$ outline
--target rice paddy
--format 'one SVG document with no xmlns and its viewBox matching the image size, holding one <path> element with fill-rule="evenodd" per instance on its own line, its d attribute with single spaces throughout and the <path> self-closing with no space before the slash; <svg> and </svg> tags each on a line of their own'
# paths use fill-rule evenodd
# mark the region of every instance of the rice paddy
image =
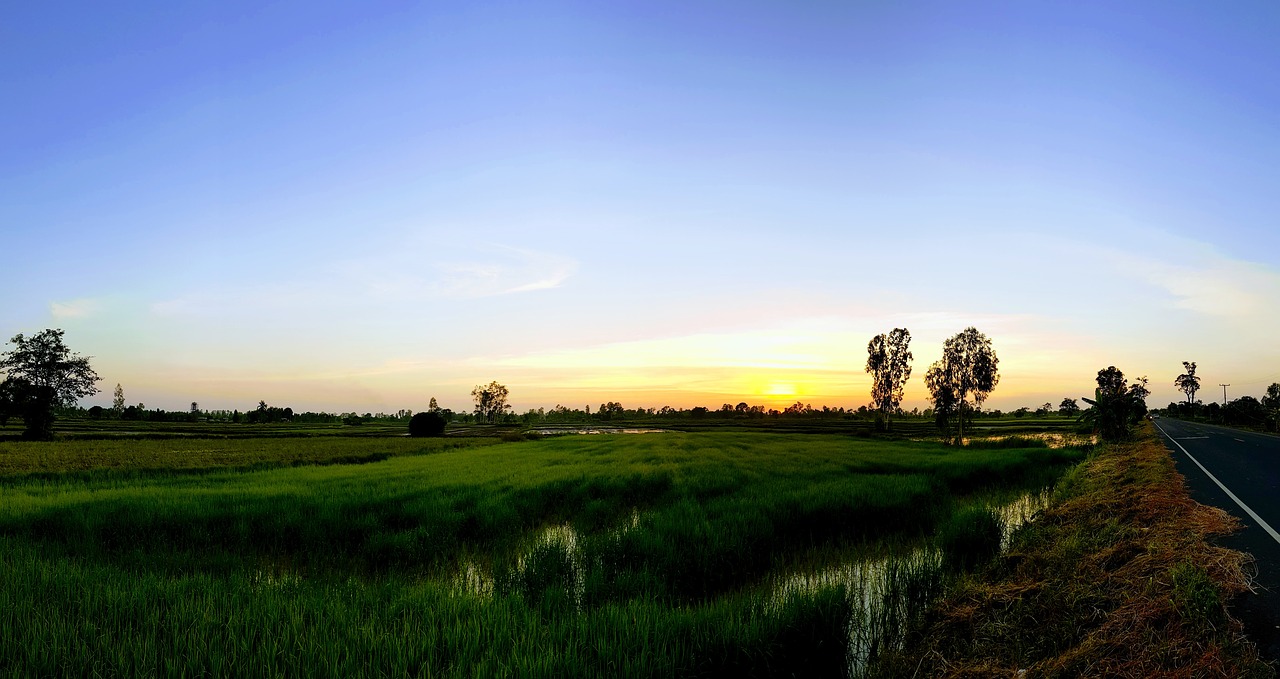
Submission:
<svg viewBox="0 0 1280 679">
<path fill-rule="evenodd" d="M 954 448 L 931 442 L 891 441 L 834 435 L 743 432 L 572 436 L 508 443 L 487 439 L 322 439 L 0 442 L 0 674 L 158 674 L 268 676 L 856 676 L 876 654 L 899 643 L 902 631 L 956 574 L 1000 550 L 1016 499 L 1043 488 L 1085 455 L 1081 449 L 1048 447 Z"/>
</svg>

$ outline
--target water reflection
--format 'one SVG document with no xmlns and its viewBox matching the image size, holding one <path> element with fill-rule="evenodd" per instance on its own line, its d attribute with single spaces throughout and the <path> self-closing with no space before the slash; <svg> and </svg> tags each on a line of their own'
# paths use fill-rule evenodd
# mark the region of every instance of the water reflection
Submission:
<svg viewBox="0 0 1280 679">
<path fill-rule="evenodd" d="M 1013 533 L 1016 529 L 1029 522 L 1037 515 L 1048 507 L 1052 494 L 1048 487 L 1039 491 L 1025 494 L 1011 502 L 1005 504 L 990 507 L 1001 520 L 1003 531 L 1001 542 L 1001 552 L 1007 550 Z"/>
<path fill-rule="evenodd" d="M 847 673 L 854 677 L 863 676 L 871 660 L 883 651 L 900 648 L 910 625 L 943 590 L 948 576 L 942 552 L 930 543 L 824 568 L 772 575 L 763 583 L 766 594 L 763 604 L 765 614 L 778 615 L 799 600 L 810 598 L 820 591 L 840 590 L 850 605 L 851 614 L 847 625 L 848 641 Z M 518 593 L 532 605 L 544 605 L 550 596 L 581 613 L 590 555 L 584 552 L 582 535 L 568 523 L 543 527 L 520 548 L 512 566 L 497 569 L 501 572 L 495 577 L 494 570 L 473 560 L 465 561 L 451 580 L 454 594 L 488 599 L 499 593 Z M 988 505 L 1002 527 L 1000 550 L 1007 550 L 1013 532 L 1030 521 L 1048 506 L 1052 494 L 1048 488 L 1021 495 L 1009 502 Z M 641 526 L 643 517 L 635 508 L 628 519 L 609 532 L 616 539 Z"/>
<path fill-rule="evenodd" d="M 592 427 L 540 427 L 530 429 L 530 431 L 545 436 L 576 434 L 590 435 L 595 434 L 635 434 L 668 433 L 672 430 L 652 428 Z"/>
<path fill-rule="evenodd" d="M 513 567 L 496 576 L 493 569 L 485 567 L 471 559 L 465 561 L 451 579 L 452 590 L 455 594 L 490 599 L 497 590 L 519 593 L 527 599 L 540 599 L 549 589 L 564 590 L 575 610 L 582 611 L 588 562 L 582 546 L 581 535 L 569 522 L 545 527 L 520 548 Z M 641 526 L 641 513 L 634 507 L 630 517 L 608 533 L 611 538 L 618 539 L 627 532 Z"/>
<path fill-rule="evenodd" d="M 766 610 L 778 614 L 797 598 L 809 597 L 820 591 L 832 589 L 843 590 L 850 607 L 848 662 L 849 676 L 858 677 L 864 674 L 871 659 L 884 650 L 900 648 L 911 621 L 941 593 L 944 582 L 943 553 L 932 545 L 925 545 L 882 556 L 856 561 L 814 571 L 795 572 L 771 578 Z M 1051 494 L 1048 489 L 1022 495 L 1010 502 L 988 507 L 1001 520 L 1001 552 L 1007 549 L 1013 532 L 1030 521 L 1048 506 Z"/>
</svg>

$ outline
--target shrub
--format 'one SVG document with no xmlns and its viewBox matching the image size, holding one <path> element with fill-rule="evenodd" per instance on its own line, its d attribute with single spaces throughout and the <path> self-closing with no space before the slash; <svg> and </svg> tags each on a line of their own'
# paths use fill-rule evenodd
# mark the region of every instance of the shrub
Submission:
<svg viewBox="0 0 1280 679">
<path fill-rule="evenodd" d="M 444 417 L 436 412 L 420 412 L 413 415 L 409 423 L 409 431 L 410 435 L 415 437 L 434 436 L 443 436 L 446 424 Z"/>
</svg>

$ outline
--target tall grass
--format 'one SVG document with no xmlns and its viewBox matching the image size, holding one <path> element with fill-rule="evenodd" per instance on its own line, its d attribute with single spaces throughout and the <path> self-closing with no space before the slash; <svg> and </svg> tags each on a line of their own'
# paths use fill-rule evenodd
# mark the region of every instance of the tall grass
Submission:
<svg viewBox="0 0 1280 679">
<path fill-rule="evenodd" d="M 867 627 L 881 646 L 936 591 L 940 572 L 931 564 L 897 565 L 873 616 L 844 584 L 815 587 L 776 605 L 769 575 L 883 539 L 920 540 L 948 522 L 960 495 L 979 488 L 1033 485 L 1081 456 L 1073 451 L 1043 449 L 967 450 L 926 443 L 863 441 L 838 436 L 719 433 L 560 438 L 456 449 L 389 447 L 395 454 L 377 463 L 172 474 L 162 470 L 13 479 L 0 490 L 0 673 L 60 673 L 59 667 L 108 674 L 168 674 L 179 661 L 186 673 L 271 675 L 614 676 L 841 674 L 857 654 L 849 626 Z M 260 454 L 299 443 L 277 439 Z"/>
</svg>

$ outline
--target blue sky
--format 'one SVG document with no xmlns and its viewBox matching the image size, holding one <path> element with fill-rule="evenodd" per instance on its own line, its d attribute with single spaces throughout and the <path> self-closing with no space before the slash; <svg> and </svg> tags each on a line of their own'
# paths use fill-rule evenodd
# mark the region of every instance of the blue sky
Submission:
<svg viewBox="0 0 1280 679">
<path fill-rule="evenodd" d="M 35 4 L 11 10 L 0 29 L 0 74 L 9 102 L 0 111 L 1 330 L 9 335 L 62 326 L 73 349 L 94 356 L 107 403 L 117 381 L 130 401 L 165 407 L 250 407 L 260 399 L 304 410 L 420 410 L 429 397 L 466 409 L 471 387 L 494 379 L 509 385 L 516 408 L 620 401 L 629 406 L 807 402 L 855 407 L 869 401 L 864 348 L 870 336 L 903 324 L 914 332 L 915 373 L 907 404 L 924 406 L 923 374 L 946 337 L 973 324 L 992 337 L 1004 369 L 991 406 L 1009 408 L 1091 394 L 1093 373 L 1109 364 L 1152 379 L 1157 405 L 1178 397 L 1170 382 L 1193 359 L 1206 382 L 1257 395 L 1280 376 L 1278 177 L 1280 8 L 1273 4 L 1065 3 L 271 3 Z"/>
</svg>

